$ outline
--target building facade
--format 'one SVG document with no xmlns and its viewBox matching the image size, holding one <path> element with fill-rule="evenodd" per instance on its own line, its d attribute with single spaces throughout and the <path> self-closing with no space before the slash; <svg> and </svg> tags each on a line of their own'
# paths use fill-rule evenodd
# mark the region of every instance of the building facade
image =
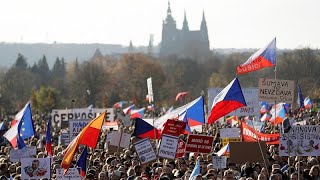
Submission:
<svg viewBox="0 0 320 180">
<path fill-rule="evenodd" d="M 200 30 L 193 31 L 189 30 L 187 18 L 184 12 L 184 19 L 182 29 L 177 29 L 176 22 L 172 16 L 171 7 L 170 8 L 170 2 L 168 3 L 167 16 L 163 22 L 162 31 L 162 38 L 160 46 L 160 56 L 176 55 L 183 58 L 200 58 L 208 56 L 210 53 L 209 40 L 208 35 L 208 31 L 206 22 L 204 12 L 203 13 L 202 19 L 200 27 Z"/>
</svg>

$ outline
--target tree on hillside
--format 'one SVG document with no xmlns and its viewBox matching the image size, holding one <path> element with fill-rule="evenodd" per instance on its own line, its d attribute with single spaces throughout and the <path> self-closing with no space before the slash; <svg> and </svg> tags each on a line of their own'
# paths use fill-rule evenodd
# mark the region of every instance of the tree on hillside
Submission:
<svg viewBox="0 0 320 180">
<path fill-rule="evenodd" d="M 58 95 L 59 95 L 58 91 L 54 88 L 41 86 L 40 89 L 32 91 L 31 100 L 32 106 L 33 104 L 33 109 L 34 109 L 40 112 L 51 112 L 52 110 L 53 109 L 57 107 L 59 98 Z"/>
</svg>

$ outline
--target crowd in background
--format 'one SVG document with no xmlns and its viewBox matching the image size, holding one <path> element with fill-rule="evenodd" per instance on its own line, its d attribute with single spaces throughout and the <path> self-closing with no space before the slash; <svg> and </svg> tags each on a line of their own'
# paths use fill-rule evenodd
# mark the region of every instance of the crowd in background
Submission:
<svg viewBox="0 0 320 180">
<path fill-rule="evenodd" d="M 205 179 L 238 179 L 245 180 L 256 179 L 260 180 L 273 179 L 303 179 L 311 180 L 316 179 L 320 179 L 319 157 L 280 157 L 278 154 L 278 145 L 267 145 L 267 152 L 265 155 L 265 162 L 248 162 L 244 164 L 227 163 L 227 169 L 213 169 L 212 158 L 222 148 L 222 144 L 218 129 L 231 127 L 230 125 L 224 124 L 213 124 L 209 125 L 203 125 L 203 132 L 191 132 L 196 133 L 214 136 L 213 150 L 211 154 L 206 154 L 186 153 L 183 158 L 172 160 L 163 159 L 159 158 L 157 161 L 145 164 L 141 164 L 132 144 L 129 148 L 122 149 L 115 152 L 110 152 L 105 147 L 106 137 L 109 130 L 104 130 L 101 134 L 96 149 L 89 149 L 87 163 L 87 171 L 84 179 L 88 179 L 137 180 L 168 180 L 177 179 L 188 180 L 196 164 L 198 159 L 200 163 L 200 173 L 193 178 L 198 180 Z M 10 144 L 1 137 L 0 160 L 0 180 L 5 179 L 21 179 L 21 163 L 10 162 Z M 26 141 L 27 146 L 37 146 L 37 158 L 44 158 L 48 156 L 45 149 L 45 137 L 40 135 L 46 134 L 46 124 L 49 116 L 45 114 L 34 114 L 33 118 L 36 135 Z M 59 143 L 60 130 L 55 128 L 52 132 L 52 139 L 53 153 L 51 169 L 51 175 L 52 179 L 56 179 L 56 170 L 60 168 L 66 146 Z M 289 111 L 289 119 L 295 119 L 297 122 L 305 120 L 307 124 L 315 125 L 319 125 L 319 113 L 317 109 L 311 109 L 303 111 Z M 265 129 L 265 133 L 275 133 L 280 131 L 281 126 L 273 126 L 266 122 Z M 76 167 L 76 162 L 82 151 L 83 147 L 81 145 L 72 163 L 72 167 Z M 125 127 L 121 126 L 120 128 L 128 133 L 132 133 L 133 127 Z M 13 116 L 2 117 L 6 125 L 8 125 Z M 188 135 L 181 135 L 180 138 L 186 141 Z M 139 140 L 135 137 L 131 137 L 132 142 Z M 242 121 L 246 118 L 240 118 Z"/>
</svg>

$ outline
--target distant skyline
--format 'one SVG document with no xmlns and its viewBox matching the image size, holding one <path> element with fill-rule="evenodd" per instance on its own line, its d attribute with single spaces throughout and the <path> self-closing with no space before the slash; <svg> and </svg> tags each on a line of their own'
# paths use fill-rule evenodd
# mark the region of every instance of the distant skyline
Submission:
<svg viewBox="0 0 320 180">
<path fill-rule="evenodd" d="M 129 45 L 131 39 L 134 46 L 147 46 L 150 34 L 154 35 L 154 45 L 159 45 L 161 38 L 162 22 L 166 16 L 168 0 L 27 0 L 3 0 L 0 7 L 0 42 L 35 43 L 93 43 Z M 314 0 L 211 0 L 171 0 L 171 9 L 178 28 L 181 29 L 185 10 L 190 30 L 199 30 L 203 11 L 205 12 L 210 43 L 210 48 L 262 48 L 275 37 L 277 37 L 277 47 L 283 49 L 291 49 L 305 47 L 320 48 L 320 26 L 319 22 L 320 16 L 320 0 Z"/>
</svg>

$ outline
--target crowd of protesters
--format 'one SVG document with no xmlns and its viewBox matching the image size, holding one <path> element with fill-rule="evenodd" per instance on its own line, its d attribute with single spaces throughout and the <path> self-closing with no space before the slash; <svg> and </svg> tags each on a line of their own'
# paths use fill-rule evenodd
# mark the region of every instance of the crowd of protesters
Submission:
<svg viewBox="0 0 320 180">
<path fill-rule="evenodd" d="M 218 170 L 213 168 L 212 159 L 216 152 L 223 148 L 218 129 L 223 128 L 227 128 L 231 125 L 221 124 L 213 124 L 209 125 L 203 125 L 203 132 L 192 132 L 195 133 L 214 136 L 214 142 L 211 154 L 200 154 L 186 153 L 184 157 L 172 160 L 158 158 L 157 161 L 145 164 L 141 164 L 132 144 L 129 148 L 122 149 L 116 152 L 110 152 L 105 147 L 106 137 L 109 130 L 104 130 L 101 134 L 96 149 L 89 149 L 87 163 L 87 171 L 84 179 L 97 179 L 102 180 L 106 179 L 119 180 L 154 180 L 158 179 L 163 180 L 168 180 L 177 179 L 188 180 L 196 164 L 198 159 L 200 163 L 200 173 L 193 178 L 197 180 L 206 179 L 238 179 L 245 180 L 256 179 L 261 180 L 272 179 L 302 179 L 312 180 L 315 179 L 320 179 L 319 157 L 280 157 L 278 154 L 278 145 L 273 145 L 267 146 L 267 152 L 265 155 L 265 162 L 248 162 L 244 164 L 227 163 L 227 168 Z M 5 179 L 21 179 L 21 163 L 10 162 L 10 143 L 6 142 L 2 142 L 0 150 L 0 180 Z M 27 146 L 37 146 L 37 153 L 36 158 L 42 158 L 47 157 L 45 146 L 45 136 L 39 136 L 46 133 L 46 127 L 47 115 L 42 115 L 34 114 L 33 118 L 36 135 L 26 141 Z M 56 179 L 56 171 L 60 168 L 66 146 L 59 143 L 60 128 L 52 130 L 52 139 L 53 153 L 51 169 L 51 175 L 52 179 Z M 310 109 L 303 111 L 289 111 L 289 117 L 299 121 L 306 120 L 307 124 L 315 125 L 319 124 L 319 114 L 317 109 Z M 272 126 L 266 122 L 265 133 L 276 133 L 280 131 L 280 126 Z M 80 146 L 72 164 L 75 168 L 76 161 L 84 148 Z M 120 128 L 129 133 L 133 131 L 133 127 L 122 127 Z M 4 117 L 6 125 L 10 124 L 11 117 Z M 187 135 L 181 135 L 180 138 L 186 141 Z M 132 142 L 138 141 L 138 138 L 132 137 Z"/>
</svg>

